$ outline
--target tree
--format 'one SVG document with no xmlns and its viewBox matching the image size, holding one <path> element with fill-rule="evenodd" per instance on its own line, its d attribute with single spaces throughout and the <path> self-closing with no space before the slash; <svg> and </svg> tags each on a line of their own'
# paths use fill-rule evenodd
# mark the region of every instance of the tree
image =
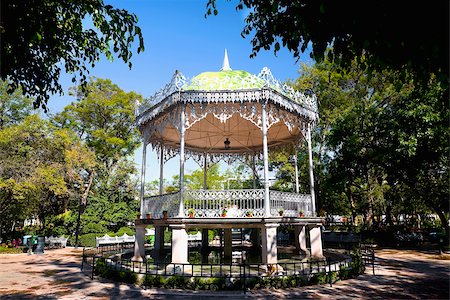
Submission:
<svg viewBox="0 0 450 300">
<path fill-rule="evenodd" d="M 71 90 L 73 94 L 77 97 L 77 101 L 65 107 L 63 111 L 53 117 L 53 121 L 58 127 L 72 129 L 86 144 L 95 154 L 98 162 L 97 171 L 101 185 L 107 187 L 112 172 L 121 159 L 133 154 L 140 143 L 139 135 L 134 124 L 134 108 L 135 102 L 142 98 L 141 96 L 133 92 L 126 93 L 108 79 L 101 79 L 97 78 L 88 82 L 85 88 L 79 86 Z"/>
<path fill-rule="evenodd" d="M 32 115 L 25 118 L 22 122 L 0 130 L 0 216 L 0 227 L 1 231 L 9 227 L 16 222 L 26 219 L 38 218 L 45 226 L 46 220 L 49 216 L 61 214 L 69 209 L 69 200 L 76 199 L 78 194 L 82 193 L 84 189 L 83 182 L 87 173 L 94 165 L 93 155 L 89 150 L 82 146 L 79 139 L 72 133 L 64 129 L 56 129 L 48 121 L 40 119 L 38 115 Z"/>
<path fill-rule="evenodd" d="M 28 97 L 23 96 L 21 90 L 19 89 L 11 93 L 7 93 L 8 86 L 8 82 L 1 79 L 0 84 L 0 130 L 11 125 L 16 124 L 23 120 L 26 117 L 31 114 L 32 110 L 32 99 Z"/>
<path fill-rule="evenodd" d="M 1 78 L 10 80 L 8 84 L 11 92 L 21 87 L 24 94 L 35 97 L 34 104 L 36 108 L 40 106 L 45 108 L 50 95 L 56 93 L 62 93 L 62 87 L 58 81 L 63 67 L 65 72 L 74 74 L 73 83 L 79 75 L 83 85 L 86 81 L 86 76 L 89 72 L 88 67 L 94 67 L 103 53 L 111 61 L 115 55 L 131 67 L 132 48 L 135 38 L 139 38 L 138 53 L 144 50 L 143 36 L 140 28 L 136 25 L 138 20 L 136 15 L 106 4 L 101 0 L 62 1 L 46 0 L 28 0 L 24 1 L 4 0 L 1 3 L 1 20 L 0 24 L 1 44 L 0 72 Z"/>
<path fill-rule="evenodd" d="M 362 4 L 356 1 L 332 1 L 328 0 L 314 1 L 282 1 L 266 0 L 262 1 L 240 0 L 235 10 L 249 9 L 249 13 L 245 20 L 246 24 L 241 34 L 243 37 L 253 35 L 251 42 L 253 47 L 252 58 L 262 49 L 269 50 L 272 46 L 276 54 L 281 44 L 294 53 L 294 57 L 298 57 L 312 45 L 311 57 L 320 62 L 327 55 L 343 66 L 350 66 L 355 57 L 365 57 L 364 64 L 371 70 L 402 70 L 409 74 L 417 75 L 421 82 L 426 83 L 432 74 L 437 74 L 439 80 L 448 84 L 449 62 L 449 1 L 440 1 L 425 6 L 419 2 L 408 2 L 376 1 Z M 207 0 L 207 14 L 217 14 L 216 0 Z M 334 48 L 330 51 L 326 50 L 330 46 Z"/>
</svg>

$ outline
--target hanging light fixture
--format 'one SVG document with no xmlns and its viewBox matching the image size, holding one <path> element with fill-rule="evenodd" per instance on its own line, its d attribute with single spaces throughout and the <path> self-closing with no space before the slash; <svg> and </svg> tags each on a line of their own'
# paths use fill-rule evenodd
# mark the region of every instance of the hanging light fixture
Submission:
<svg viewBox="0 0 450 300">
<path fill-rule="evenodd" d="M 230 149 L 230 143 L 231 143 L 227 137 L 224 142 L 225 149 L 228 150 Z"/>
</svg>

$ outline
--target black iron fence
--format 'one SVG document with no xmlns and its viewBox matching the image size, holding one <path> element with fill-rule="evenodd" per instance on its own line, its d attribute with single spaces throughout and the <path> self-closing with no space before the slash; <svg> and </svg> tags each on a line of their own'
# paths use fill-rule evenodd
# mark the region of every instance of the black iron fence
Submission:
<svg viewBox="0 0 450 300">
<path fill-rule="evenodd" d="M 332 273 L 337 273 L 343 270 L 348 270 L 355 267 L 354 256 L 346 257 L 335 259 L 314 260 L 294 262 L 283 262 L 275 264 L 253 264 L 249 263 L 235 264 L 206 264 L 200 263 L 194 264 L 188 263 L 146 262 L 134 261 L 128 258 L 116 258 L 113 254 L 122 252 L 126 249 L 132 249 L 134 245 L 110 245 L 93 248 L 87 248 L 83 250 L 82 264 L 81 269 L 90 273 L 92 279 L 96 273 L 101 273 L 102 268 L 112 271 L 139 274 L 147 276 L 159 276 L 164 277 L 173 276 L 189 278 L 213 278 L 234 279 L 239 280 L 244 283 L 244 288 L 247 279 L 258 278 L 274 278 L 278 277 L 285 278 L 290 276 L 294 277 L 299 276 L 308 277 L 324 274 L 328 276 L 330 285 L 333 281 Z M 360 263 L 367 267 L 368 266 L 372 267 L 373 274 L 375 274 L 375 252 L 373 247 L 369 245 L 361 245 L 360 252 Z"/>
</svg>

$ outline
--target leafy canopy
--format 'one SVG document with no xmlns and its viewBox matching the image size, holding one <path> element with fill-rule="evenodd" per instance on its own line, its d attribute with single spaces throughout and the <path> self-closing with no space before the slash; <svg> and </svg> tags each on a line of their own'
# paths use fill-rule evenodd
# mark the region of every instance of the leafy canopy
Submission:
<svg viewBox="0 0 450 300">
<path fill-rule="evenodd" d="M 294 57 L 299 57 L 301 52 L 305 52 L 310 44 L 312 48 L 311 56 L 318 62 L 323 60 L 330 45 L 334 48 L 328 54 L 330 58 L 336 58 L 339 63 L 348 67 L 354 58 L 365 56 L 365 64 L 371 70 L 401 70 L 404 66 L 408 72 L 418 76 L 421 81 L 426 83 L 432 73 L 437 74 L 442 82 L 448 82 L 449 50 L 449 1 L 437 1 L 431 5 L 425 5 L 421 2 L 383 1 L 371 1 L 367 2 L 322 0 L 316 1 L 294 0 L 264 0 L 260 1 L 248 0 L 239 0 L 235 10 L 249 10 L 241 36 L 253 36 L 251 42 L 253 47 L 252 58 L 262 49 L 269 50 L 272 46 L 276 54 L 282 45 L 293 52 Z M 207 14 L 217 14 L 216 0 L 207 0 Z"/>
<path fill-rule="evenodd" d="M 10 79 L 9 86 L 11 92 L 20 86 L 25 94 L 35 97 L 34 107 L 45 107 L 50 95 L 56 93 L 62 93 L 62 87 L 58 81 L 62 70 L 70 74 L 74 74 L 73 83 L 79 75 L 82 83 L 86 83 L 86 76 L 89 72 L 88 67 L 94 67 L 102 54 L 111 60 L 116 56 L 131 67 L 132 47 L 136 37 L 139 41 L 137 48 L 138 53 L 144 50 L 143 38 L 140 27 L 136 25 L 138 20 L 136 15 L 124 10 L 105 4 L 103 0 L 79 0 L 75 1 L 31 0 L 22 1 L 5 0 L 1 2 L 1 16 L 0 31 L 1 45 L 0 74 L 2 79 Z"/>
</svg>

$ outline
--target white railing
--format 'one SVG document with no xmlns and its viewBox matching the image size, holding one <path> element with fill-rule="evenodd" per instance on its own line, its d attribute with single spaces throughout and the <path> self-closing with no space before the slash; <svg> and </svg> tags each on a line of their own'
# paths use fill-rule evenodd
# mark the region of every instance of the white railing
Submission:
<svg viewBox="0 0 450 300">
<path fill-rule="evenodd" d="M 233 218 L 260 217 L 264 217 L 264 189 L 243 189 L 239 190 L 193 190 L 184 192 L 184 213 L 187 218 L 192 210 L 195 218 L 211 218 L 228 217 Z M 281 209 L 284 217 L 298 217 L 301 210 L 305 216 L 313 216 L 311 200 L 311 196 L 306 194 L 299 194 L 286 192 L 270 191 L 270 198 L 271 212 L 272 216 L 278 216 Z M 176 193 L 146 197 L 144 199 L 142 218 L 145 218 L 145 214 L 149 212 L 152 218 L 163 218 L 163 211 L 167 211 L 169 217 L 174 217 L 178 215 L 180 196 L 180 192 Z M 225 209 L 227 214 L 223 215 Z"/>
<path fill-rule="evenodd" d="M 169 217 L 174 217 L 178 215 L 178 212 L 180 200 L 180 195 L 179 191 L 174 193 L 145 197 L 144 199 L 142 215 L 141 218 L 145 218 L 145 214 L 150 213 L 152 218 L 163 218 L 163 212 L 167 211 Z"/>
<path fill-rule="evenodd" d="M 283 216 L 290 217 L 298 217 L 301 210 L 305 216 L 313 216 L 311 199 L 311 195 L 307 194 L 299 194 L 287 192 L 274 191 L 270 191 L 270 199 L 271 215 L 275 216 L 279 215 L 279 211 L 283 209 Z"/>
<path fill-rule="evenodd" d="M 223 210 L 226 210 L 226 217 L 247 217 L 249 212 L 254 217 L 262 217 L 264 214 L 263 204 L 264 200 L 264 189 L 244 189 L 242 190 L 202 190 L 186 191 L 184 201 L 185 215 L 189 216 L 190 209 L 194 209 L 194 216 L 208 218 L 222 217 Z"/>
</svg>

